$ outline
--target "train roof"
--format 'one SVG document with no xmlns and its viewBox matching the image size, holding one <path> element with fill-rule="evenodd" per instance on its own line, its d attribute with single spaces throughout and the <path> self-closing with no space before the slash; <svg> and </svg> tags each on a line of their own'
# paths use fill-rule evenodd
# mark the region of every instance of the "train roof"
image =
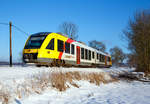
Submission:
<svg viewBox="0 0 150 104">
<path fill-rule="evenodd" d="M 31 35 L 32 36 L 36 36 L 47 35 L 53 32 L 39 32 Z"/>
</svg>

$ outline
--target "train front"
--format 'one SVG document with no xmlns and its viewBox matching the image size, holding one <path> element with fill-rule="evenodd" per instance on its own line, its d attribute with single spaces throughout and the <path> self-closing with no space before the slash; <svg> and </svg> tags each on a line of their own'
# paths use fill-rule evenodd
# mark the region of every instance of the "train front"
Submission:
<svg viewBox="0 0 150 104">
<path fill-rule="evenodd" d="M 49 33 L 36 33 L 38 34 L 34 34 L 30 36 L 25 45 L 23 52 L 23 61 L 26 63 L 37 63 L 37 59 L 38 53 L 40 49 L 43 42 L 48 34 Z"/>
</svg>

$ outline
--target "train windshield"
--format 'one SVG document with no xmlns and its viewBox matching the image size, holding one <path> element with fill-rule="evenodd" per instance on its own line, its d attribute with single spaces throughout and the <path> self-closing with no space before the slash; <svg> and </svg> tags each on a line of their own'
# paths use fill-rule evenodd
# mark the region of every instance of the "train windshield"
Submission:
<svg viewBox="0 0 150 104">
<path fill-rule="evenodd" d="M 40 35 L 38 36 L 31 36 L 26 44 L 25 49 L 35 49 L 40 48 L 43 42 L 46 37 L 46 35 Z"/>
</svg>

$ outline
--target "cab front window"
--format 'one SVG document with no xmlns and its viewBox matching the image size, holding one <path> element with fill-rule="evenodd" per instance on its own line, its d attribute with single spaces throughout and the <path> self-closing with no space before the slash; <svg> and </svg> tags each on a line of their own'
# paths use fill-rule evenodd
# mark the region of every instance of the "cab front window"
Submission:
<svg viewBox="0 0 150 104">
<path fill-rule="evenodd" d="M 45 35 L 40 35 L 38 36 L 31 36 L 26 44 L 25 49 L 35 49 L 40 48 L 43 42 L 46 37 Z"/>
</svg>

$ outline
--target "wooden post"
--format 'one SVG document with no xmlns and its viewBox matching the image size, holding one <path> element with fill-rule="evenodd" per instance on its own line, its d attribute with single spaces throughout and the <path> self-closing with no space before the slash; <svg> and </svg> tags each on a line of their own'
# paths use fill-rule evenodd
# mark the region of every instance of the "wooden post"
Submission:
<svg viewBox="0 0 150 104">
<path fill-rule="evenodd" d="M 12 67 L 12 29 L 11 31 L 12 24 L 13 23 L 9 22 L 10 35 L 10 67 Z"/>
</svg>

